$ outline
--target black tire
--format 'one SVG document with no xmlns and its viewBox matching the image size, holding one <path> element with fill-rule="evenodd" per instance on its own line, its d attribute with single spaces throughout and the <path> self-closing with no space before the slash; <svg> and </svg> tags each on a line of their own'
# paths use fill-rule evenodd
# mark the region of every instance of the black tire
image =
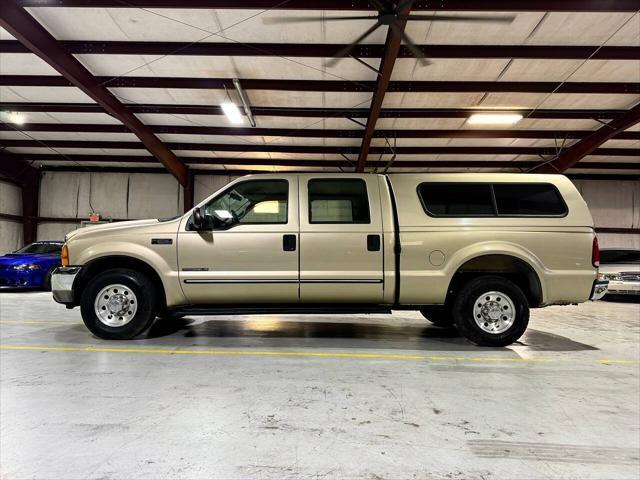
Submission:
<svg viewBox="0 0 640 480">
<path fill-rule="evenodd" d="M 86 327 L 96 336 L 103 339 L 123 340 L 133 338 L 139 335 L 149 328 L 155 319 L 156 301 L 157 297 L 156 290 L 151 280 L 146 276 L 138 271 L 127 269 L 113 269 L 101 273 L 92 279 L 82 293 L 81 302 L 81 314 Z M 124 325 L 115 327 L 107 325 L 97 315 L 94 306 L 98 294 L 108 285 L 123 285 L 132 291 L 136 299 L 136 310 L 131 320 Z"/>
<path fill-rule="evenodd" d="M 453 319 L 460 334 L 476 345 L 495 347 L 501 347 L 509 345 L 518 340 L 526 330 L 529 320 L 529 305 L 526 297 L 520 288 L 512 282 L 502 277 L 496 276 L 481 276 L 470 281 L 459 291 L 453 303 Z M 504 331 L 497 333 L 491 333 L 482 329 L 474 317 L 474 309 L 477 299 L 488 292 L 497 292 L 511 301 L 513 308 L 504 304 L 506 299 L 496 296 L 498 303 L 494 301 L 489 302 L 489 297 L 485 297 L 488 305 L 495 306 L 494 308 L 504 308 L 513 313 L 511 325 Z M 488 323 L 481 321 L 485 318 L 476 313 L 479 318 L 479 322 L 490 329 L 490 319 Z M 483 304 L 477 303 L 478 309 Z"/>
<path fill-rule="evenodd" d="M 52 274 L 56 267 L 52 267 L 47 273 L 43 281 L 42 290 L 48 292 L 52 291 L 51 290 L 51 280 Z"/>
<path fill-rule="evenodd" d="M 452 315 L 451 309 L 444 305 L 435 305 L 423 307 L 420 311 L 421 313 L 428 321 L 437 326 L 445 328 L 449 328 L 454 326 L 454 321 Z"/>
</svg>

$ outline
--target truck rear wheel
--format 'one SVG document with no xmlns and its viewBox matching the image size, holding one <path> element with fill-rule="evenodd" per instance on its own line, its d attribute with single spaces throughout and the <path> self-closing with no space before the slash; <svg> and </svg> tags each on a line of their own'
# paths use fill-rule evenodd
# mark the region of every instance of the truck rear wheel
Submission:
<svg viewBox="0 0 640 480">
<path fill-rule="evenodd" d="M 420 311 L 421 313 L 428 321 L 437 326 L 446 328 L 454 326 L 454 323 L 452 315 L 451 309 L 444 305 L 433 305 L 424 307 Z"/>
<path fill-rule="evenodd" d="M 520 288 L 512 282 L 502 277 L 496 276 L 481 276 L 470 281 L 460 290 L 453 303 L 453 318 L 459 332 L 470 341 L 478 345 L 485 346 L 499 347 L 511 344 L 520 338 L 527 328 L 529 320 L 529 306 L 526 297 Z"/>
<path fill-rule="evenodd" d="M 155 317 L 156 295 L 153 283 L 143 274 L 137 271 L 128 269 L 114 269 L 103 272 L 91 280 L 83 292 L 81 300 L 81 314 L 86 327 L 95 335 L 104 339 L 114 339 L 121 340 L 133 338 L 142 333 L 150 326 Z"/>
</svg>

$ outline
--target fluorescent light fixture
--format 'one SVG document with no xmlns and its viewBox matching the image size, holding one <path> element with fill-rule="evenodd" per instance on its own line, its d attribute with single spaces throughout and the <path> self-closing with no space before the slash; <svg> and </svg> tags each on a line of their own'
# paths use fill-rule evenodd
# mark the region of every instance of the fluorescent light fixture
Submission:
<svg viewBox="0 0 640 480">
<path fill-rule="evenodd" d="M 520 121 L 524 117 L 520 114 L 488 113 L 480 113 L 478 114 L 473 114 L 468 118 L 467 123 L 470 124 L 501 125 L 512 125 Z"/>
<path fill-rule="evenodd" d="M 222 109 L 228 120 L 233 124 L 243 124 L 243 118 L 241 113 L 238 107 L 234 103 L 230 102 L 225 102 L 220 105 Z"/>
<path fill-rule="evenodd" d="M 17 125 L 21 125 L 25 123 L 25 116 L 21 114 L 18 112 L 8 111 L 10 112 L 3 112 L 8 122 L 13 123 Z"/>
<path fill-rule="evenodd" d="M 239 96 L 243 106 L 245 112 L 251 126 L 256 128 L 256 123 L 251 110 L 248 99 L 244 91 L 241 86 L 239 78 L 234 78 L 233 83 Z"/>
</svg>

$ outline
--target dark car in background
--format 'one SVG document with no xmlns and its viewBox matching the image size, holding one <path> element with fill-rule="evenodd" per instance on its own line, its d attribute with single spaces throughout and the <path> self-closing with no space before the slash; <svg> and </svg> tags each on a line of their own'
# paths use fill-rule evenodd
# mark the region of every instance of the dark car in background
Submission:
<svg viewBox="0 0 640 480">
<path fill-rule="evenodd" d="M 12 253 L 0 257 L 0 287 L 25 288 L 39 288 L 50 290 L 51 275 L 54 269 L 61 264 L 62 241 L 39 241 L 30 244 Z"/>
<path fill-rule="evenodd" d="M 637 301 L 640 297 L 640 250 L 630 249 L 602 249 L 600 255 L 601 255 L 599 271 L 599 275 L 602 280 L 609 280 L 608 293 L 605 298 L 609 299 L 626 297 Z"/>
</svg>

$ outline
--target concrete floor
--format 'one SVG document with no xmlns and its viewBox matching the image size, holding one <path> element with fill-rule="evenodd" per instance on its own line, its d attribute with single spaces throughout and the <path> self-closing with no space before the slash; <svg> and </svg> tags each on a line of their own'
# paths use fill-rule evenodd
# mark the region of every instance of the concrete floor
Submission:
<svg viewBox="0 0 640 480">
<path fill-rule="evenodd" d="M 501 349 L 477 348 L 457 337 L 455 331 L 429 326 L 417 313 L 405 312 L 387 316 L 273 316 L 201 318 L 155 325 L 147 338 L 126 342 L 105 342 L 92 337 L 81 323 L 78 310 L 67 311 L 44 293 L 0 293 L 0 478 L 83 479 L 87 478 L 284 479 L 532 479 L 545 478 L 588 479 L 639 478 L 640 470 L 640 304 L 601 302 L 533 311 L 530 329 L 520 344 Z"/>
</svg>

